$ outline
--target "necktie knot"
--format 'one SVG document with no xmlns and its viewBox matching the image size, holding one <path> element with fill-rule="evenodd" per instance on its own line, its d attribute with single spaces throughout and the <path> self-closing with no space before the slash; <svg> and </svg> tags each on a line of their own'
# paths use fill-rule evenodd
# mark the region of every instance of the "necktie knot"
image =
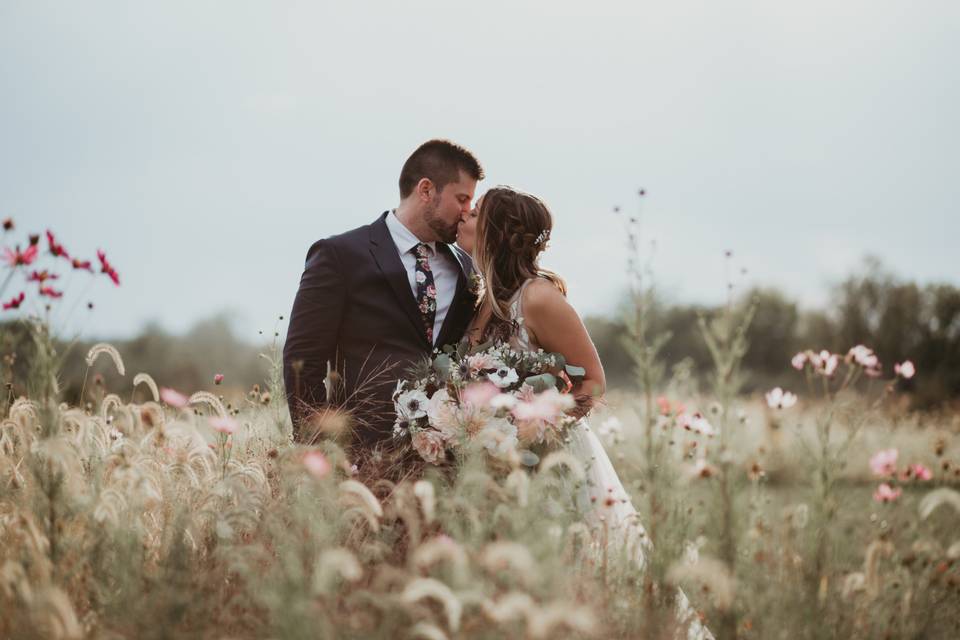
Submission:
<svg viewBox="0 0 960 640">
<path fill-rule="evenodd" d="M 414 252 L 416 256 L 420 259 L 425 259 L 430 257 L 431 253 L 430 246 L 423 242 L 417 244 L 414 248 Z"/>
</svg>

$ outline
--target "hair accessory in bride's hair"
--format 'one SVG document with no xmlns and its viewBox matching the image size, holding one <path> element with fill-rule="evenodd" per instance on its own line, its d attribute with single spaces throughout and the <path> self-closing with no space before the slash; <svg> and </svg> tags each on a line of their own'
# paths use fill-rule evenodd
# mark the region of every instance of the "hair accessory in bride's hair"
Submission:
<svg viewBox="0 0 960 640">
<path fill-rule="evenodd" d="M 543 229 L 537 237 L 534 242 L 534 246 L 542 249 L 544 244 L 549 240 L 550 236 L 550 229 Z"/>
</svg>

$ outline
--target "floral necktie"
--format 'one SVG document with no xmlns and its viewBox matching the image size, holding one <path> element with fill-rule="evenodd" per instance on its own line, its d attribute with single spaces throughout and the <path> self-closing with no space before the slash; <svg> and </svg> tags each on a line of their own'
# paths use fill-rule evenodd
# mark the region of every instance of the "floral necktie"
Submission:
<svg viewBox="0 0 960 640">
<path fill-rule="evenodd" d="M 423 243 L 418 243 L 413 250 L 416 257 L 415 278 L 417 286 L 417 303 L 423 320 L 426 336 L 429 343 L 433 346 L 433 330 L 437 306 L 436 296 L 437 297 L 433 274 L 429 262 L 430 249 L 428 245 Z"/>
</svg>

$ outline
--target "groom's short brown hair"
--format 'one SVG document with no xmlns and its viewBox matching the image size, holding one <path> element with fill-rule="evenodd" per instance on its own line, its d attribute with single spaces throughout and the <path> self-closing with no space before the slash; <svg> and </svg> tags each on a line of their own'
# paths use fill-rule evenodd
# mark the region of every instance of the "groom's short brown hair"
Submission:
<svg viewBox="0 0 960 640">
<path fill-rule="evenodd" d="M 484 176 L 483 168 L 472 153 L 463 147 L 448 140 L 440 139 L 433 139 L 424 143 L 413 152 L 403 165 L 399 179 L 400 197 L 405 198 L 411 194 L 419 181 L 424 178 L 429 178 L 440 192 L 447 184 L 459 180 L 459 172 L 463 171 L 474 179 L 480 181 Z"/>
</svg>

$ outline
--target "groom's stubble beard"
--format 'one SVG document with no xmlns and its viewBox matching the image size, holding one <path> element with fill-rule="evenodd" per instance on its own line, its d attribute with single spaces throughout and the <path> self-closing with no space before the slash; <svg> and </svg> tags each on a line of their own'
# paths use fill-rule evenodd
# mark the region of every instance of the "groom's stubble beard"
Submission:
<svg viewBox="0 0 960 640">
<path fill-rule="evenodd" d="M 437 236 L 439 240 L 447 244 L 455 242 L 459 226 L 459 219 L 452 223 L 452 225 L 447 225 L 442 219 L 437 216 L 440 200 L 440 195 L 438 192 L 434 198 L 424 211 L 424 219 L 428 226 Z"/>
</svg>

